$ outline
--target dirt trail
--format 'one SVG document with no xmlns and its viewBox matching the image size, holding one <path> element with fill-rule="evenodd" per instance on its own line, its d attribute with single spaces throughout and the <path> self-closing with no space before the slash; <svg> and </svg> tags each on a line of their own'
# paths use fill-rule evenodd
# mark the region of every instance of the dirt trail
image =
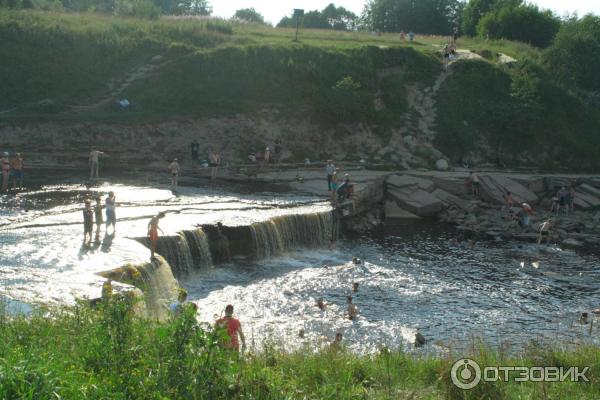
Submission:
<svg viewBox="0 0 600 400">
<path fill-rule="evenodd" d="M 149 77 L 162 68 L 176 61 L 172 59 L 163 60 L 163 56 L 157 55 L 152 58 L 149 62 L 133 69 L 124 75 L 118 78 L 113 78 L 108 84 L 109 94 L 96 100 L 92 104 L 71 106 L 69 111 L 85 111 L 97 108 L 118 100 L 120 95 L 135 82 Z"/>
</svg>

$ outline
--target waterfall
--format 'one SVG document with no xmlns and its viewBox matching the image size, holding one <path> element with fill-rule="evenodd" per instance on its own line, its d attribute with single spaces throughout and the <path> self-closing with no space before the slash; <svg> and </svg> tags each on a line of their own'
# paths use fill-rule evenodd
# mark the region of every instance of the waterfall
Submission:
<svg viewBox="0 0 600 400">
<path fill-rule="evenodd" d="M 98 273 L 102 277 L 111 279 L 111 280 L 132 285 L 140 289 L 143 293 L 144 303 L 145 307 L 140 311 L 144 313 L 149 317 L 161 320 L 167 318 L 169 311 L 169 305 L 173 303 L 177 299 L 179 288 L 178 282 L 174 277 L 171 267 L 163 257 L 158 256 L 152 262 L 135 265 L 131 264 L 127 264 L 115 269 Z"/>
<path fill-rule="evenodd" d="M 202 228 L 183 232 L 191 252 L 191 256 L 194 263 L 194 267 L 197 269 L 205 269 L 213 266 L 213 262 L 208 237 Z"/>
<path fill-rule="evenodd" d="M 204 225 L 200 228 L 182 231 L 176 235 L 166 236 L 160 236 L 157 245 L 157 253 L 163 256 L 170 265 L 175 276 L 180 277 L 194 270 L 209 268 L 214 264 L 228 262 L 234 257 L 241 257 L 257 259 L 268 258 L 296 248 L 326 246 L 337 237 L 338 225 L 336 214 L 332 212 L 322 212 L 310 214 L 293 214 L 280 216 L 248 226 L 242 226 Z M 150 244 L 147 238 L 136 239 L 149 248 Z"/>
<path fill-rule="evenodd" d="M 178 296 L 179 286 L 168 263 L 163 258 L 158 257 L 156 261 L 136 267 L 140 273 L 144 289 L 144 298 L 146 305 L 147 316 L 162 320 L 168 317 L 169 309 L 169 305 L 174 303 Z"/>
<path fill-rule="evenodd" d="M 293 249 L 303 247 L 316 247 L 328 245 L 334 238 L 335 231 L 334 226 L 334 219 L 331 212 L 310 214 L 290 215 L 279 216 L 263 222 L 254 223 L 250 226 L 250 230 L 254 247 L 254 254 L 257 259 L 267 258 L 284 252 Z"/>
<path fill-rule="evenodd" d="M 190 247 L 184 233 L 180 233 L 173 236 L 160 236 L 157 245 L 157 253 L 163 256 L 171 266 L 175 275 L 180 276 L 188 273 L 194 268 L 194 261 Z"/>
</svg>

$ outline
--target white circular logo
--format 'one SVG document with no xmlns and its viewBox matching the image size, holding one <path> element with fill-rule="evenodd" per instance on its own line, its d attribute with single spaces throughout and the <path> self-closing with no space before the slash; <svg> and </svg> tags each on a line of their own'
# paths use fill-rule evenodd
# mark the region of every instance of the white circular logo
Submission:
<svg viewBox="0 0 600 400">
<path fill-rule="evenodd" d="M 461 389 L 468 390 L 473 388 L 481 381 L 481 370 L 478 364 L 474 360 L 468 359 L 460 359 L 453 364 L 451 371 L 451 378 L 454 385 Z"/>
</svg>

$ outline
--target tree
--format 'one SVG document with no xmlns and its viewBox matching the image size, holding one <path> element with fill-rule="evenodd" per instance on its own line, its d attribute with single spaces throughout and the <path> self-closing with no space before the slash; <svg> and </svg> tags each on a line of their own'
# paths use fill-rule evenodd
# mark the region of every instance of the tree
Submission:
<svg viewBox="0 0 600 400">
<path fill-rule="evenodd" d="M 543 59 L 549 70 L 561 81 L 569 85 L 574 85 L 590 91 L 600 91 L 600 74 L 598 74 L 598 65 L 600 65 L 600 16 L 590 14 L 578 20 L 574 19 L 566 22 L 560 29 L 552 45 L 543 54 Z"/>
<path fill-rule="evenodd" d="M 358 16 L 342 7 L 337 7 L 331 2 L 326 8 L 321 11 L 315 10 L 307 12 L 301 20 L 301 24 L 304 28 L 317 29 L 353 30 L 356 28 Z M 292 17 L 284 17 L 277 25 L 277 27 L 285 27 L 289 28 L 296 27 L 296 19 Z"/>
<path fill-rule="evenodd" d="M 246 21 L 252 23 L 265 24 L 264 17 L 253 8 L 247 8 L 243 9 L 240 9 L 235 12 L 234 17 L 235 18 Z"/>
<path fill-rule="evenodd" d="M 539 47 L 546 47 L 551 44 L 560 27 L 560 20 L 549 11 L 540 11 L 536 5 L 523 4 L 517 7 L 511 6 L 507 6 L 487 13 L 480 21 L 477 28 L 478 34 L 484 37 L 488 35 L 492 38 L 502 38 L 530 43 Z"/>
<path fill-rule="evenodd" d="M 509 6 L 518 6 L 522 4 L 522 0 L 469 0 L 462 14 L 462 19 L 461 26 L 463 34 L 470 36 L 476 35 L 477 31 L 477 27 L 481 19 L 488 13 L 494 10 Z"/>
<path fill-rule="evenodd" d="M 372 0 L 366 5 L 362 18 L 368 20 L 367 24 L 370 29 L 389 32 L 412 31 L 428 34 L 438 34 L 447 35 L 452 33 L 454 28 L 459 22 L 462 10 L 462 3 L 458 0 Z"/>
</svg>

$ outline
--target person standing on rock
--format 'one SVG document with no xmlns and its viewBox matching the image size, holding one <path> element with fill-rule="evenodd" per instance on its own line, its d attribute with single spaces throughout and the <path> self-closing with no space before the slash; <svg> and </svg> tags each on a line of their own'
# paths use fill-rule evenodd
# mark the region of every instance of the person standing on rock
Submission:
<svg viewBox="0 0 600 400">
<path fill-rule="evenodd" d="M 106 234 L 108 234 L 108 228 L 111 224 L 113 229 L 112 235 L 114 235 L 116 230 L 116 201 L 114 191 L 110 191 L 108 196 L 105 200 L 106 225 Z"/>
<path fill-rule="evenodd" d="M 0 158 L 0 165 L 2 172 L 2 192 L 8 192 L 9 177 L 10 171 L 10 165 L 9 156 L 8 152 L 4 152 L 2 158 Z"/>
<path fill-rule="evenodd" d="M 264 164 L 269 164 L 270 162 L 270 148 L 268 147 L 266 147 L 264 154 L 263 160 Z"/>
<path fill-rule="evenodd" d="M 103 222 L 103 220 L 101 198 L 102 197 L 98 196 L 96 198 L 96 203 L 94 207 L 94 212 L 96 228 L 95 240 L 98 242 L 100 239 L 100 235 L 101 225 Z"/>
<path fill-rule="evenodd" d="M 85 200 L 85 207 L 83 211 L 84 235 L 84 244 L 91 243 L 92 239 L 93 231 L 94 213 L 92 209 L 90 200 Z M 89 234 L 89 240 L 87 239 Z"/>
<path fill-rule="evenodd" d="M 17 189 L 17 180 L 19 182 L 18 188 L 23 188 L 23 170 L 24 164 L 23 159 L 20 153 L 16 153 L 16 155 L 12 162 L 13 178 L 13 189 Z"/>
<path fill-rule="evenodd" d="M 150 241 L 151 249 L 151 260 L 154 259 L 154 255 L 156 251 L 158 239 L 159 235 L 158 236 L 158 231 L 164 234 L 162 230 L 158 225 L 160 220 L 165 216 L 165 212 L 159 212 L 156 216 L 152 217 L 148 225 L 148 236 Z"/>
<path fill-rule="evenodd" d="M 175 191 L 178 187 L 178 179 L 180 172 L 181 169 L 177 158 L 174 158 L 172 162 L 170 163 L 168 167 L 171 173 L 171 190 Z"/>
<path fill-rule="evenodd" d="M 282 154 L 282 146 L 281 139 L 277 138 L 279 139 L 276 139 L 274 147 L 274 161 L 277 165 L 278 164 L 281 162 Z"/>
<path fill-rule="evenodd" d="M 221 344 L 223 348 L 235 351 L 237 353 L 239 350 L 239 345 L 238 334 L 242 344 L 242 351 L 246 349 L 245 337 L 243 333 L 240 321 L 233 317 L 234 307 L 230 304 L 225 307 L 225 317 L 218 319 L 215 323 L 215 328 L 227 331 L 226 332 L 228 337 L 227 339 L 222 340 Z"/>
<path fill-rule="evenodd" d="M 99 156 L 104 154 L 106 154 L 93 148 L 91 148 L 90 155 L 89 154 L 90 174 L 90 179 L 99 178 Z"/>
<path fill-rule="evenodd" d="M 480 180 L 479 175 L 475 172 L 471 172 L 470 179 L 472 191 L 473 196 L 477 199 L 479 199 L 480 195 Z"/>
<path fill-rule="evenodd" d="M 558 201 L 557 213 L 559 213 L 561 209 L 561 208 L 565 210 L 565 213 L 568 213 L 569 205 L 570 201 L 569 196 L 569 191 L 566 190 L 566 187 L 563 186 L 557 193 Z"/>
<path fill-rule="evenodd" d="M 334 166 L 332 159 L 328 159 L 325 168 L 328 190 L 330 193 L 333 189 L 334 190 L 332 186 L 332 178 L 336 170 L 335 165 Z"/>
<path fill-rule="evenodd" d="M 540 225 L 538 229 L 539 233 L 538 242 L 537 240 L 538 245 L 541 244 L 542 240 L 546 239 L 546 244 L 549 244 L 550 238 L 550 234 L 552 226 L 552 219 L 548 219 Z"/>
</svg>

